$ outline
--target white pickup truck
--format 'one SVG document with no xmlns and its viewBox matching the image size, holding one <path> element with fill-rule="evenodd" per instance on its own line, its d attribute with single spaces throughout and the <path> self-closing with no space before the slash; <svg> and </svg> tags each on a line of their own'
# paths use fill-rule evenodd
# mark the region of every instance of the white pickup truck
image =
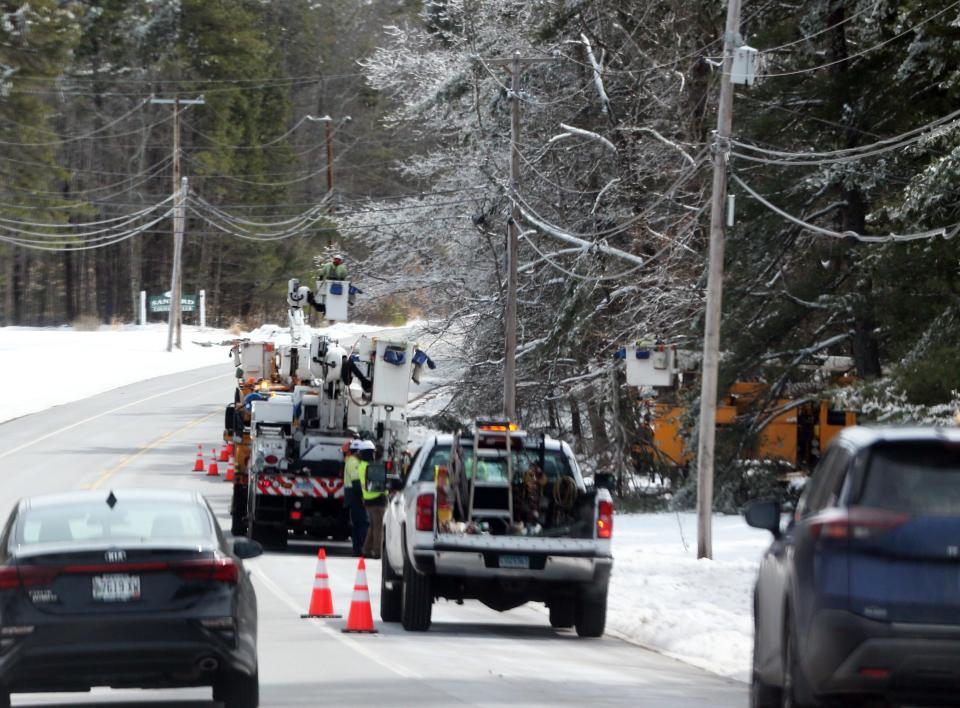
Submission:
<svg viewBox="0 0 960 708">
<path fill-rule="evenodd" d="M 608 584 L 612 566 L 613 503 L 609 489 L 599 485 L 587 487 L 570 447 L 562 441 L 515 432 L 492 432 L 480 423 L 474 436 L 437 435 L 429 439 L 416 454 L 405 482 L 393 480 L 394 491 L 384 518 L 384 544 L 382 555 L 381 619 L 386 622 L 400 621 L 406 630 L 425 631 L 430 627 L 432 604 L 437 597 L 455 600 L 477 599 L 491 608 L 502 612 L 532 601 L 547 604 L 551 626 L 561 628 L 575 627 L 580 637 L 598 637 L 604 632 Z"/>
</svg>

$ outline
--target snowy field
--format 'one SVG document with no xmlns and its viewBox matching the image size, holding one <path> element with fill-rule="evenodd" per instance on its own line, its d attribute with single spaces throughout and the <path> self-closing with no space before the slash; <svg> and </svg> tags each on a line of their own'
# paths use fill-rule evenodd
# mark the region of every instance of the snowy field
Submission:
<svg viewBox="0 0 960 708">
<path fill-rule="evenodd" d="M 751 594 L 761 553 L 770 542 L 769 534 L 748 528 L 740 517 L 716 516 L 714 522 L 715 561 L 696 560 L 696 519 L 693 513 L 621 514 L 615 518 L 614 544 L 615 564 L 609 598 L 608 631 L 629 640 L 728 677 L 748 680 L 752 642 Z M 93 395 L 101 391 L 161 375 L 217 364 L 230 374 L 228 342 L 237 336 L 224 331 L 183 326 L 183 351 L 166 352 L 166 325 L 159 324 L 142 327 L 104 328 L 96 332 L 75 331 L 70 328 L 0 328 L 0 357 L 7 375 L 5 394 L 0 401 L 0 422 Z M 442 347 L 437 347 L 438 371 L 427 373 L 421 385 L 412 387 L 412 396 L 420 405 L 420 414 L 436 412 L 448 395 L 432 396 L 443 390 L 442 382 L 449 376 Z M 360 334 L 411 334 L 418 326 L 392 330 L 367 325 L 341 324 L 322 331 L 346 344 Z M 243 335 L 257 341 L 288 341 L 287 328 L 267 326 Z"/>
<path fill-rule="evenodd" d="M 35 328 L 25 327 L 0 327 L 0 359 L 5 377 L 4 394 L 0 401 L 0 422 L 94 395 L 100 392 L 162 375 L 223 363 L 225 373 L 229 373 L 228 347 L 215 346 L 205 347 L 194 344 L 193 340 L 206 342 L 227 340 L 233 336 L 222 330 L 205 329 L 201 334 L 196 327 L 184 325 L 182 331 L 182 351 L 166 352 L 167 328 L 166 324 L 150 324 L 145 327 L 125 326 L 115 329 L 105 325 L 98 331 L 77 331 L 70 327 Z"/>
<path fill-rule="evenodd" d="M 617 515 L 614 522 L 614 568 L 608 602 L 608 631 L 640 644 L 722 675 L 742 681 L 749 681 L 753 634 L 751 597 L 760 557 L 772 540 L 770 534 L 747 526 L 742 517 L 715 515 L 713 521 L 714 560 L 696 560 L 696 516 L 693 512 Z"/>
</svg>

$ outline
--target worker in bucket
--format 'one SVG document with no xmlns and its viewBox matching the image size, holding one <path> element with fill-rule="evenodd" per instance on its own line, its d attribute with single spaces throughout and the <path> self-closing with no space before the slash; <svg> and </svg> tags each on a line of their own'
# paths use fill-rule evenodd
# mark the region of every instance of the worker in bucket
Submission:
<svg viewBox="0 0 960 708">
<path fill-rule="evenodd" d="M 331 255 L 330 259 L 321 264 L 318 271 L 317 292 L 309 295 L 308 300 L 319 313 L 326 314 L 325 298 L 326 281 L 345 281 L 349 276 L 347 267 L 341 254 L 336 252 Z"/>
<path fill-rule="evenodd" d="M 359 442 L 358 453 L 360 457 L 359 472 L 364 507 L 369 520 L 369 526 L 362 550 L 364 558 L 380 558 L 382 544 L 383 520 L 387 502 L 386 475 L 385 464 L 379 459 L 383 452 L 373 442 L 364 440 Z"/>
<path fill-rule="evenodd" d="M 354 438 L 349 444 L 349 449 L 345 451 L 344 470 L 344 505 L 348 508 L 351 522 L 351 536 L 353 555 L 360 557 L 369 524 L 367 513 L 364 507 L 361 480 L 359 472 L 361 463 L 359 455 L 359 446 L 363 441 Z"/>
</svg>

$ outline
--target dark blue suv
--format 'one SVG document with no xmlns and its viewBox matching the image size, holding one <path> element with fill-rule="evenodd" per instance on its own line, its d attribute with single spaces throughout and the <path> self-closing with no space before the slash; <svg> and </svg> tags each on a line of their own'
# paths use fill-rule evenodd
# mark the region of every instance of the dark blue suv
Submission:
<svg viewBox="0 0 960 708">
<path fill-rule="evenodd" d="M 781 511 L 777 502 L 754 502 L 745 512 L 749 525 L 770 530 L 775 537 L 761 564 L 754 597 L 755 635 L 751 698 L 753 707 L 815 706 L 830 700 L 845 706 L 908 702 L 960 705 L 960 429 L 856 427 L 844 430 L 831 444 L 810 479 L 792 521 L 781 532 Z"/>
</svg>

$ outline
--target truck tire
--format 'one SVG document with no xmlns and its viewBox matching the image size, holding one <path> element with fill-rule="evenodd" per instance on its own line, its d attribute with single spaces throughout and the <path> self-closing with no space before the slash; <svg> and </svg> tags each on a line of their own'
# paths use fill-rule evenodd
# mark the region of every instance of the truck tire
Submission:
<svg viewBox="0 0 960 708">
<path fill-rule="evenodd" d="M 602 636 L 605 626 L 607 603 L 607 589 L 605 585 L 601 590 L 589 589 L 582 592 L 576 603 L 575 610 L 575 626 L 578 636 L 585 638 L 593 638 Z"/>
<path fill-rule="evenodd" d="M 247 506 L 246 493 L 246 487 L 239 485 L 234 485 L 233 490 L 233 497 L 231 505 L 231 532 L 235 537 L 246 535 L 247 530 L 246 511 Z"/>
<path fill-rule="evenodd" d="M 381 554 L 381 568 L 380 614 L 382 622 L 397 622 L 401 620 L 403 593 L 401 578 L 394 572 L 387 557 L 385 542 Z M 387 587 L 388 582 L 392 584 L 392 589 Z"/>
<path fill-rule="evenodd" d="M 401 622 L 404 629 L 408 631 L 427 631 L 431 623 L 431 619 L 433 598 L 431 577 L 420 573 L 415 569 L 409 559 L 404 558 L 402 587 Z"/>
<path fill-rule="evenodd" d="M 574 600 L 565 599 L 563 600 L 554 600 L 549 605 L 549 619 L 551 627 L 561 629 L 571 628 L 575 625 L 576 617 L 576 605 Z"/>
</svg>

